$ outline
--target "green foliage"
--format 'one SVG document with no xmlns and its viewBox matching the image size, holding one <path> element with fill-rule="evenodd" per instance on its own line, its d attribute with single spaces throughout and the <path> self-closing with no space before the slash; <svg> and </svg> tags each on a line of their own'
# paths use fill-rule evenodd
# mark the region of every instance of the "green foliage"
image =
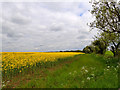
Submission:
<svg viewBox="0 0 120 90">
<path fill-rule="evenodd" d="M 112 47 L 111 48 L 112 53 L 113 51 L 114 56 L 119 55 L 118 51 L 119 53 L 119 49 L 118 49 L 120 45 L 120 35 L 119 34 L 111 33 L 101 32 L 103 33 L 98 33 L 97 36 L 94 36 L 94 42 L 93 40 L 92 44 L 94 48 L 94 50 L 93 51 L 98 54 L 104 54 L 108 46 Z"/>
<path fill-rule="evenodd" d="M 89 26 L 93 29 L 94 28 L 100 29 L 98 30 L 109 33 L 120 33 L 120 30 L 118 22 L 120 22 L 120 8 L 118 6 L 120 5 L 120 1 L 118 2 L 112 1 L 114 2 L 97 2 L 96 0 L 92 2 L 92 10 L 90 11 L 93 16 L 95 16 L 95 20 L 89 24 L 91 25 Z"/>
<path fill-rule="evenodd" d="M 110 51 L 106 51 L 104 55 L 104 56 L 109 57 L 113 57 L 115 55 Z"/>
<path fill-rule="evenodd" d="M 95 46 L 94 51 L 96 54 L 99 54 L 100 48 L 97 46 Z"/>
<path fill-rule="evenodd" d="M 120 5 L 120 1 L 118 2 L 112 1 L 114 2 L 100 2 L 95 1 L 91 2 L 92 4 L 92 10 L 90 11 L 93 16 L 95 16 L 95 20 L 92 22 L 91 22 L 89 26 L 92 28 L 90 29 L 97 28 L 100 32 L 101 33 L 97 35 L 99 36 L 95 36 L 96 41 L 95 39 L 92 44 L 95 46 L 95 50 L 94 52 L 102 54 L 104 54 L 105 51 L 108 46 L 112 47 L 111 48 L 112 53 L 113 52 L 115 58 L 115 56 L 119 56 L 119 52 L 118 48 L 120 45 L 120 22 L 119 24 L 120 20 L 120 8 L 118 6 Z"/>
<path fill-rule="evenodd" d="M 98 54 L 104 54 L 104 52 L 105 52 L 107 47 L 105 43 L 104 44 L 103 40 L 99 39 L 97 39 L 92 42 L 92 43 L 95 48 L 94 52 L 96 52 Z"/>
<path fill-rule="evenodd" d="M 90 46 L 86 46 L 83 50 L 84 53 L 92 53 L 94 49 L 94 47 Z"/>
</svg>

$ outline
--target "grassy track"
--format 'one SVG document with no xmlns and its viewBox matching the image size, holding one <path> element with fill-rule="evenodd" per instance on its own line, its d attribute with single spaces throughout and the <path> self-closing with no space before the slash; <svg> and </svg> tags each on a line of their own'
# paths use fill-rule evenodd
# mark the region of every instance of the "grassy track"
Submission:
<svg viewBox="0 0 120 90">
<path fill-rule="evenodd" d="M 26 74 L 16 76 L 9 80 L 10 82 L 5 81 L 6 86 L 4 87 L 15 88 L 118 88 L 118 70 L 119 66 L 118 63 L 118 59 L 111 58 L 109 59 L 103 58 L 103 56 L 100 56 L 92 54 L 93 55 L 78 55 L 74 57 L 70 58 L 67 58 L 63 60 L 61 60 L 61 62 L 52 67 L 43 68 L 37 69 L 32 72 L 30 72 Z"/>
</svg>

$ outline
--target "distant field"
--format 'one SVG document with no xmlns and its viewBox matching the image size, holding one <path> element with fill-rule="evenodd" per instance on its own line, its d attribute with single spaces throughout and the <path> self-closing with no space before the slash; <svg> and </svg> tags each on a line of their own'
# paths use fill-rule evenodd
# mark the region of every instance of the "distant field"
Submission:
<svg viewBox="0 0 120 90">
<path fill-rule="evenodd" d="M 15 65 L 13 64 L 16 60 L 16 67 L 20 67 L 21 65 L 21 68 L 15 68 L 11 67 L 11 69 L 9 69 L 6 70 L 7 74 L 3 68 L 3 88 L 118 88 L 119 86 L 119 81 L 118 75 L 119 71 L 119 66 L 120 64 L 118 58 L 107 58 L 99 55 L 91 54 L 65 52 L 57 53 L 34 53 L 30 52 L 32 53 L 3 53 L 3 58 L 5 59 L 3 62 L 3 67 L 7 65 L 10 68 L 10 65 Z M 45 57 L 43 59 L 45 60 L 42 60 L 41 56 Z M 6 62 L 7 60 L 7 64 L 5 64 Z M 22 61 L 23 59 L 24 61 L 24 62 Z M 36 62 L 38 63 L 33 63 Z M 46 59 L 47 57 L 47 61 Z"/>
</svg>

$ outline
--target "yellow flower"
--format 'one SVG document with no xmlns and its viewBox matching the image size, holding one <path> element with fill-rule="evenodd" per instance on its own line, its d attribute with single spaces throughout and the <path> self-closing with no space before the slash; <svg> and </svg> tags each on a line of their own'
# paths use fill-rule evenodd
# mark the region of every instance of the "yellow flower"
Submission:
<svg viewBox="0 0 120 90">
<path fill-rule="evenodd" d="M 81 54 L 85 54 L 84 53 L 68 52 L 28 52 L 30 53 L 26 52 L 21 52 L 23 53 L 19 52 L 2 52 L 2 67 L 3 71 L 11 70 L 15 68 L 19 69 L 23 67 L 25 67 L 29 68 L 29 64 L 31 66 L 35 65 L 33 66 L 36 66 L 36 63 L 46 62 L 49 61 L 53 62 L 60 58 L 71 57 L 75 55 Z M 21 72 L 21 71 L 22 70 L 18 71 Z"/>
</svg>

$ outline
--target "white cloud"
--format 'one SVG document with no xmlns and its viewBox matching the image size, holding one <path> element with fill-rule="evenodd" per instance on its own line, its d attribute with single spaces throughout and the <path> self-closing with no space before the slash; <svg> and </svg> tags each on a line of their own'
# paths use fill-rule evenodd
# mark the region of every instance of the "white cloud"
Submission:
<svg viewBox="0 0 120 90">
<path fill-rule="evenodd" d="M 44 51 L 57 50 L 76 49 L 83 49 L 85 45 L 88 45 L 92 39 L 93 35 L 97 33 L 95 32 L 89 32 L 89 28 L 86 24 L 92 21 L 92 16 L 87 10 L 91 8 L 89 4 L 84 2 L 78 3 L 59 3 L 51 3 L 53 2 L 47 3 L 30 3 L 26 2 L 28 3 L 4 3 L 2 7 L 4 11 L 3 12 L 3 24 L 2 28 L 3 30 L 2 36 L 3 34 L 3 51 Z"/>
</svg>

